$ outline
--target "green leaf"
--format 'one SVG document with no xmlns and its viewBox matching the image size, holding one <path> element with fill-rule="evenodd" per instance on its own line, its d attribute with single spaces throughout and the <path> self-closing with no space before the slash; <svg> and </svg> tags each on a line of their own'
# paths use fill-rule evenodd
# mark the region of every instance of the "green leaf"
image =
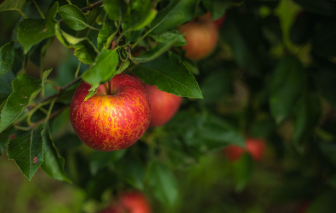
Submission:
<svg viewBox="0 0 336 213">
<path fill-rule="evenodd" d="M 24 48 L 24 52 L 26 53 L 30 50 L 33 45 L 37 44 L 43 40 L 47 38 L 52 37 L 55 35 L 55 27 L 56 23 L 55 19 L 59 5 L 58 2 L 55 2 L 49 11 L 47 15 L 45 20 L 41 19 L 25 19 L 21 21 L 18 27 L 17 35 L 18 41 L 22 44 Z"/>
<path fill-rule="evenodd" d="M 93 29 L 98 30 L 98 29 L 91 27 L 95 24 L 97 17 L 99 17 L 101 13 L 102 8 L 100 7 L 93 7 L 91 11 L 87 16 L 87 21 L 88 25 L 87 25 L 88 27 L 83 30 L 81 30 L 76 33 L 76 37 L 80 38 L 84 37 L 88 37 L 89 34 L 92 28 Z"/>
<path fill-rule="evenodd" d="M 111 20 L 107 19 L 102 28 L 99 32 L 97 39 L 97 44 L 98 50 L 100 50 L 104 47 L 107 49 L 115 37 L 118 31 L 117 32 L 117 28 L 115 25 L 114 21 L 109 21 Z"/>
<path fill-rule="evenodd" d="M 14 47 L 14 42 L 10 42 L 4 45 L 0 48 L 0 76 L 4 75 L 11 67 L 13 64 L 15 56 Z"/>
<path fill-rule="evenodd" d="M 12 127 L 10 128 L 9 128 L 1 133 L 0 134 L 0 156 L 4 153 L 9 142 L 10 138 L 11 135 L 15 133 L 15 129 Z"/>
<path fill-rule="evenodd" d="M 27 0 L 5 0 L 4 2 L 0 4 L 0 12 L 9 10 L 20 11 L 21 13 L 22 8 L 24 5 L 26 1 Z"/>
<path fill-rule="evenodd" d="M 32 100 L 34 99 L 41 89 L 41 80 L 36 79 L 29 76 L 25 74 L 19 76 L 12 82 L 13 88 L 13 92 L 9 97 L 6 104 L 3 109 L 1 114 L 0 127 L 0 133 L 4 130 L 16 120 Z"/>
<path fill-rule="evenodd" d="M 210 12 L 212 20 L 216 20 L 220 18 L 224 15 L 227 8 L 229 4 L 229 1 L 227 0 L 202 0 L 203 5 L 205 6 L 206 10 Z"/>
<path fill-rule="evenodd" d="M 15 79 L 15 75 L 10 71 L 9 70 L 6 74 L 0 77 L 0 102 L 3 104 L 4 101 L 7 100 L 7 99 L 12 92 L 12 88 L 11 84 L 14 79 Z"/>
<path fill-rule="evenodd" d="M 41 42 L 33 47 L 32 48 L 29 53 L 29 57 L 30 61 L 34 63 L 36 66 L 40 67 L 43 62 L 47 52 L 52 43 L 53 43 L 54 37 L 53 37 L 46 39 Z"/>
<path fill-rule="evenodd" d="M 125 60 L 127 61 L 122 61 L 117 71 L 116 70 L 116 74 L 120 74 L 121 73 L 128 68 L 131 63 L 130 60 Z"/>
<path fill-rule="evenodd" d="M 245 153 L 244 153 L 242 157 L 238 160 L 234 162 L 233 163 L 234 172 L 234 176 L 236 184 L 236 190 L 238 191 L 242 191 L 245 187 L 248 182 L 251 178 L 253 170 L 253 162 L 252 158 L 249 154 Z"/>
<path fill-rule="evenodd" d="M 169 53 L 164 54 L 152 61 L 138 65 L 133 69 L 133 73 L 139 77 L 144 83 L 151 85 L 156 85 L 158 89 L 170 93 L 180 96 L 192 98 L 203 98 L 199 87 L 194 77 L 180 60 L 177 56 L 170 52 Z"/>
<path fill-rule="evenodd" d="M 65 174 L 64 168 L 65 162 L 64 158 L 60 156 L 56 147 L 51 137 L 48 123 L 46 123 L 45 122 L 43 131 L 41 133 L 42 138 L 43 142 L 43 151 L 44 161 L 42 165 L 42 169 L 52 178 L 57 180 L 70 182 L 71 184 L 71 181 L 66 173 Z"/>
<path fill-rule="evenodd" d="M 295 112 L 294 129 L 294 134 L 293 138 L 294 144 L 298 147 L 300 147 L 309 137 L 312 134 L 315 127 L 318 123 L 321 115 L 321 103 L 320 98 L 316 95 L 308 95 L 310 96 L 305 96 L 299 99 L 297 108 Z"/>
<path fill-rule="evenodd" d="M 44 83 L 53 69 L 54 68 L 49 68 L 49 69 L 43 72 L 42 77 L 42 85 Z"/>
<path fill-rule="evenodd" d="M 174 43 L 178 40 L 178 37 L 173 37 L 172 39 L 168 40 L 167 41 L 163 43 L 158 45 L 154 48 L 149 51 L 142 54 L 134 59 L 137 63 L 143 63 L 151 61 L 158 57 L 164 53 L 172 47 Z"/>
<path fill-rule="evenodd" d="M 34 175 L 40 166 L 43 162 L 42 145 L 43 143 L 41 135 L 42 130 L 43 129 L 39 128 L 35 130 L 24 134 L 17 137 L 13 140 L 11 140 L 8 146 L 7 155 L 8 153 L 8 158 L 14 160 L 19 167 L 23 174 L 30 180 Z"/>
<path fill-rule="evenodd" d="M 111 20 L 116 21 L 127 21 L 129 18 L 130 12 L 130 8 L 128 4 L 123 0 L 105 0 L 103 3 L 104 10 L 105 10 Z"/>
<path fill-rule="evenodd" d="M 98 171 L 106 167 L 122 158 L 126 152 L 126 148 L 125 150 L 121 150 L 112 152 L 105 152 L 95 151 L 91 154 L 90 161 L 90 165 L 89 165 L 91 173 L 94 175 L 95 175 L 99 172 Z"/>
<path fill-rule="evenodd" d="M 156 17 L 151 24 L 153 31 L 150 33 L 155 34 L 160 34 L 166 31 L 174 28 L 194 18 L 196 11 L 196 9 L 200 1 L 201 0 L 173 0 L 171 1 L 170 1 L 169 5 L 159 12 Z"/>
<path fill-rule="evenodd" d="M 99 86 L 99 85 L 108 81 L 116 74 L 116 69 L 118 62 L 118 56 L 117 49 L 116 49 L 112 51 L 107 49 L 103 49 L 97 57 L 91 68 L 86 72 L 83 75 L 82 79 L 86 82 L 93 86 Z"/>
<path fill-rule="evenodd" d="M 310 203 L 309 206 L 307 213 L 327 213 L 332 212 L 336 209 L 336 205 L 335 201 L 336 197 L 336 193 L 332 191 L 326 191 L 324 192 L 315 198 L 315 200 Z"/>
<path fill-rule="evenodd" d="M 98 51 L 92 43 L 93 42 L 89 41 L 87 37 L 83 38 L 78 38 L 70 35 L 61 30 L 59 25 L 56 25 L 56 35 L 59 41 L 68 48 L 72 48 L 76 49 L 74 55 L 81 61 L 86 64 L 92 64 L 98 54 Z"/>
<path fill-rule="evenodd" d="M 277 123 L 281 122 L 288 116 L 297 100 L 298 97 L 301 93 L 304 88 L 306 81 L 306 76 L 301 63 L 298 59 L 293 56 L 284 56 L 278 63 L 275 69 L 272 79 L 270 83 L 270 99 L 269 99 L 271 114 L 275 119 Z"/>
<path fill-rule="evenodd" d="M 163 203 L 167 205 L 172 205 L 176 202 L 178 195 L 178 185 L 176 180 L 174 176 L 171 172 L 172 171 L 162 164 L 154 161 L 152 161 L 149 166 L 148 172 L 146 178 L 150 187 L 151 187 L 153 191 L 155 196 Z"/>
<path fill-rule="evenodd" d="M 87 19 L 85 15 L 83 13 L 76 5 L 72 5 L 68 4 L 68 5 L 61 6 L 58 10 L 60 15 L 62 16 L 63 20 L 71 29 L 76 30 L 82 30 L 86 28 L 87 27 L 92 27 L 87 24 Z"/>
<path fill-rule="evenodd" d="M 157 35 L 150 35 L 154 40 L 160 43 L 163 43 L 167 41 L 171 40 L 176 37 L 177 37 L 177 39 L 174 44 L 174 46 L 185 46 L 187 43 L 184 37 L 178 30 L 174 29 L 174 30 L 167 31 L 161 34 Z"/>
<path fill-rule="evenodd" d="M 131 13 L 129 22 L 127 30 L 130 31 L 136 31 L 141 29 L 145 27 L 151 23 L 155 17 L 157 13 L 157 11 L 151 8 L 153 4 L 151 0 L 136 0 L 131 2 Z"/>
</svg>

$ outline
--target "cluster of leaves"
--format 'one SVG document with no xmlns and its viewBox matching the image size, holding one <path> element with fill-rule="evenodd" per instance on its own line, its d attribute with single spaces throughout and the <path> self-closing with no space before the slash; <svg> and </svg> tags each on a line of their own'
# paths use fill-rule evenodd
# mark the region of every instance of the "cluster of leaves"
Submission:
<svg viewBox="0 0 336 213">
<path fill-rule="evenodd" d="M 288 11 L 282 17 L 279 1 L 237 0 L 114 0 L 97 1 L 88 5 L 83 1 L 45 1 L 5 0 L 0 6 L 0 12 L 9 10 L 22 16 L 14 29 L 11 41 L 3 45 L 0 50 L 0 154 L 4 153 L 7 147 L 7 156 L 16 162 L 25 176 L 30 180 L 40 166 L 52 178 L 73 183 L 83 188 L 90 197 L 100 200 L 105 191 L 117 193 L 130 187 L 148 191 L 164 204 L 170 205 L 177 201 L 179 187 L 173 171 L 187 168 L 198 163 L 201 156 L 232 144 L 244 146 L 244 135 L 266 139 L 279 161 L 289 159 L 295 162 L 284 184 L 277 194 L 277 200 L 315 200 L 312 206 L 312 212 L 318 212 L 322 208 L 334 209 L 329 200 L 335 197 L 335 152 L 336 148 L 334 107 L 336 103 L 334 90 L 336 49 L 333 45 L 336 3 L 327 0 L 313 1 L 295 0 L 305 10 L 298 15 L 290 29 L 284 25 Z M 149 130 L 138 143 L 126 150 L 105 153 L 91 150 L 83 146 L 77 136 L 67 128 L 70 124 L 68 107 L 73 93 L 81 79 L 92 85 L 88 98 L 94 94 L 98 86 L 121 72 L 131 72 L 148 84 L 157 86 L 160 90 L 187 98 L 178 114 L 164 127 Z M 180 47 L 186 44 L 184 37 L 175 28 L 208 11 L 215 20 L 226 14 L 226 20 L 220 31 L 220 41 L 218 47 L 210 57 L 197 63 L 186 59 Z M 58 79 L 47 78 L 53 69 L 44 70 L 44 58 L 54 38 L 67 48 L 73 49 L 73 56 L 66 59 L 58 70 Z M 233 165 L 237 190 L 243 190 L 250 178 L 253 170 L 253 163 L 250 156 L 246 155 Z M 40 67 L 40 79 L 34 78 L 26 74 L 26 65 L 29 60 Z M 290 129 L 281 135 L 281 129 Z M 300 193 L 291 195 L 294 189 Z M 55 89 L 48 89 L 51 84 Z M 289 146 L 283 141 L 290 141 Z"/>
</svg>

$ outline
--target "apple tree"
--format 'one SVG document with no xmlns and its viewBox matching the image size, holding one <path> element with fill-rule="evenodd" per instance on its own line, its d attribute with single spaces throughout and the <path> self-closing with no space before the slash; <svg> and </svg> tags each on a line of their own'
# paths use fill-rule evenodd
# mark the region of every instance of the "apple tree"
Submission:
<svg viewBox="0 0 336 213">
<path fill-rule="evenodd" d="M 24 176 L 31 180 L 39 169 L 44 171 L 50 178 L 77 186 L 85 191 L 87 199 L 96 201 L 89 212 L 98 212 L 125 191 L 140 191 L 151 200 L 153 212 L 271 212 L 271 208 L 280 208 L 282 212 L 286 212 L 279 203 L 296 203 L 292 209 L 305 208 L 307 212 L 332 212 L 336 207 L 336 176 L 335 105 L 336 59 L 335 26 L 336 2 L 328 0 L 129 0 L 3 0 L 0 7 L 0 155 L 7 155 L 9 160 L 14 160 Z M 128 148 L 110 152 L 103 152 L 86 147 L 71 125 L 69 108 L 76 90 L 83 82 L 89 85 L 83 103 L 99 95 L 100 84 L 110 86 L 111 79 L 120 74 L 125 74 L 142 83 L 148 92 L 149 101 L 152 105 L 152 116 L 169 115 L 158 125 L 152 124 L 137 142 Z M 155 108 L 151 90 L 155 95 L 174 98 Z M 221 197 L 220 190 L 227 192 L 221 201 L 207 197 Z M 224 197 L 234 193 L 237 199 L 230 200 Z M 98 122 L 93 120 L 86 123 L 90 125 Z M 102 142 L 107 139 L 98 135 Z M 190 202 L 184 200 L 189 198 L 194 195 Z M 247 200 L 257 204 L 252 205 Z"/>
</svg>

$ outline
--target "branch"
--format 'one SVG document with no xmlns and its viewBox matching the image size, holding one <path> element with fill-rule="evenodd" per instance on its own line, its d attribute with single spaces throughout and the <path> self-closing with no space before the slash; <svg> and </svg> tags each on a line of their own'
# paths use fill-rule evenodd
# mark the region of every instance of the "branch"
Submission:
<svg viewBox="0 0 336 213">
<path fill-rule="evenodd" d="M 57 97 L 62 93 L 68 88 L 75 84 L 81 80 L 81 77 L 79 77 L 75 79 L 71 82 L 64 86 L 60 88 L 59 92 L 53 95 L 52 95 L 40 100 L 41 101 L 36 102 L 37 105 L 44 102 Z"/>
</svg>

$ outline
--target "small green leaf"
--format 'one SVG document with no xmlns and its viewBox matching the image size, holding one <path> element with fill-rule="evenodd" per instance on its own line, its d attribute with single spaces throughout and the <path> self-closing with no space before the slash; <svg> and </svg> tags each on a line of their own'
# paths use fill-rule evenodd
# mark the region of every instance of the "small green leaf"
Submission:
<svg viewBox="0 0 336 213">
<path fill-rule="evenodd" d="M 80 38 L 84 37 L 88 37 L 89 33 L 90 33 L 91 29 L 98 30 L 100 30 L 93 27 L 91 27 L 95 24 L 97 17 L 99 17 L 101 13 L 102 9 L 101 7 L 93 7 L 91 11 L 86 17 L 87 17 L 87 24 L 88 22 L 87 28 L 84 29 L 79 31 L 76 33 L 76 37 Z"/>
<path fill-rule="evenodd" d="M 105 152 L 95 151 L 91 154 L 90 163 L 90 170 L 93 175 L 96 175 L 98 171 L 117 161 L 123 157 L 126 152 L 126 150 L 118 150 L 120 151 L 109 152 Z"/>
<path fill-rule="evenodd" d="M 228 0 L 202 0 L 202 2 L 206 9 L 211 15 L 212 20 L 216 20 L 220 18 L 224 15 L 226 10 L 228 6 L 230 1 Z"/>
<path fill-rule="evenodd" d="M 58 10 L 60 15 L 62 16 L 63 20 L 71 29 L 76 30 L 82 30 L 88 27 L 95 29 L 89 25 L 88 25 L 86 16 L 83 13 L 76 5 L 72 5 L 68 4 L 68 5 L 61 6 Z"/>
<path fill-rule="evenodd" d="M 135 58 L 135 61 L 138 63 L 143 63 L 151 61 L 158 57 L 164 53 L 170 48 L 172 47 L 174 43 L 178 40 L 178 37 L 173 37 L 172 39 L 168 40 L 167 41 L 163 43 L 158 45 L 154 48 L 149 51 L 142 54 L 139 57 Z"/>
<path fill-rule="evenodd" d="M 83 38 L 78 38 L 66 33 L 65 32 L 61 30 L 59 25 L 55 25 L 56 31 L 56 36 L 60 42 L 66 46 L 68 48 L 72 48 L 76 49 L 74 55 L 81 61 L 86 64 L 92 64 L 98 54 L 98 51 L 92 43 L 93 42 L 89 41 L 87 37 Z"/>
<path fill-rule="evenodd" d="M 41 80 L 36 79 L 29 76 L 25 74 L 19 76 L 12 82 L 13 88 L 13 92 L 9 97 L 6 104 L 3 109 L 1 114 L 0 127 L 0 133 L 4 130 L 16 120 L 28 105 L 30 101 L 34 99 L 41 89 Z"/>
<path fill-rule="evenodd" d="M 11 67 L 14 61 L 15 56 L 14 47 L 14 42 L 10 42 L 4 45 L 0 48 L 0 76 L 4 75 Z"/>
<path fill-rule="evenodd" d="M 185 46 L 187 43 L 184 37 L 179 31 L 174 29 L 174 30 L 164 32 L 164 33 L 157 35 L 150 35 L 154 40 L 160 43 L 163 43 L 176 37 L 177 37 L 177 39 L 175 43 L 174 42 L 174 46 Z"/>
<path fill-rule="evenodd" d="M 152 161 L 149 166 L 148 172 L 146 178 L 150 187 L 151 187 L 153 191 L 155 196 L 163 203 L 167 205 L 172 205 L 176 202 L 178 195 L 178 185 L 176 180 L 174 176 L 168 168 L 162 164 L 154 161 Z"/>
<path fill-rule="evenodd" d="M 127 21 L 129 18 L 130 12 L 130 8 L 128 4 L 123 0 L 105 0 L 103 3 L 104 10 L 105 10 L 111 20 L 116 21 Z"/>
<path fill-rule="evenodd" d="M 96 92 L 97 92 L 99 85 L 99 84 L 95 85 L 92 85 L 90 89 L 88 90 L 89 92 L 85 98 L 84 101 L 86 101 L 92 97 L 92 95 L 93 97 Z"/>
<path fill-rule="evenodd" d="M 125 60 L 127 61 L 122 61 L 120 65 L 120 66 L 116 72 L 116 75 L 121 73 L 128 68 L 131 62 L 129 61 L 131 60 Z"/>
<path fill-rule="evenodd" d="M 132 31 L 136 31 L 141 29 L 145 27 L 151 23 L 155 17 L 157 13 L 157 11 L 153 9 L 152 8 L 153 3 L 149 0 L 136 0 L 132 2 L 131 7 L 130 18 L 127 30 Z"/>
<path fill-rule="evenodd" d="M 50 124 L 46 123 L 45 122 L 43 132 L 42 130 L 41 135 L 43 142 L 43 151 L 44 161 L 41 167 L 51 178 L 62 181 L 66 181 L 71 183 L 71 181 L 66 173 L 65 174 L 64 168 L 65 162 L 64 158 L 60 156 L 56 147 L 55 146 L 50 134 L 49 125 Z"/>
<path fill-rule="evenodd" d="M 96 59 L 92 66 L 88 71 L 84 73 L 82 79 L 86 82 L 93 86 L 96 86 L 106 82 L 110 80 L 116 73 L 116 69 L 118 62 L 118 54 L 116 49 L 112 51 L 112 50 L 103 49 Z"/>
<path fill-rule="evenodd" d="M 110 45 L 118 31 L 117 32 L 117 28 L 115 25 L 114 21 L 107 19 L 102 28 L 99 32 L 97 39 L 97 44 L 98 50 L 100 50 L 105 46 L 106 50 L 107 49 L 109 45 Z"/>
<path fill-rule="evenodd" d="M 21 13 L 22 8 L 24 5 L 26 1 L 27 0 L 5 0 L 4 2 L 0 4 L 0 12 L 9 10 L 20 11 Z"/>
<path fill-rule="evenodd" d="M 196 9 L 200 1 L 201 0 L 174 0 L 170 1 L 169 5 L 159 12 L 156 17 L 151 24 L 153 30 L 154 29 L 151 34 L 160 34 L 166 31 L 174 28 L 190 20 L 194 17 L 196 13 Z"/>
<path fill-rule="evenodd" d="M 54 68 L 49 68 L 49 69 L 43 72 L 42 79 L 42 85 L 44 83 L 53 69 Z"/>
<path fill-rule="evenodd" d="M 0 134 L 0 156 L 4 153 L 9 142 L 10 138 L 11 135 L 15 133 L 15 131 L 14 127 L 12 127 L 7 129 L 1 133 Z"/>
<path fill-rule="evenodd" d="M 173 94 L 184 97 L 195 98 L 202 98 L 202 94 L 198 85 L 194 77 L 180 60 L 177 56 L 170 52 L 164 54 L 152 61 L 138 65 L 133 69 L 133 73 L 139 77 L 144 83 L 151 85 L 156 85 L 158 89 Z"/>
<path fill-rule="evenodd" d="M 234 162 L 233 164 L 234 172 L 234 176 L 236 184 L 236 190 L 238 191 L 242 191 L 245 187 L 248 182 L 251 178 L 253 170 L 253 162 L 252 158 L 249 154 L 245 153 L 244 154 L 239 160 Z"/>
<path fill-rule="evenodd" d="M 55 27 L 56 23 L 55 19 L 59 5 L 58 2 L 55 2 L 49 11 L 47 15 L 45 20 L 41 19 L 25 19 L 21 21 L 18 27 L 17 35 L 19 42 L 23 45 L 24 49 L 25 54 L 26 53 L 30 50 L 33 45 L 37 44 L 43 40 L 47 38 L 52 37 L 55 35 Z"/>
<path fill-rule="evenodd" d="M 19 167 L 23 174 L 30 180 L 34 175 L 40 166 L 43 162 L 42 145 L 43 143 L 41 135 L 42 130 L 43 129 L 39 128 L 35 130 L 17 137 L 13 140 L 11 140 L 8 146 L 7 155 L 8 153 L 8 158 L 14 160 Z"/>
<path fill-rule="evenodd" d="M 305 85 L 306 81 L 306 77 L 301 63 L 298 59 L 293 56 L 286 56 L 280 60 L 278 64 L 275 69 L 270 85 L 270 98 L 269 102 L 272 116 L 274 117 L 277 123 L 281 122 L 288 116 L 292 109 L 297 99 Z"/>
</svg>

